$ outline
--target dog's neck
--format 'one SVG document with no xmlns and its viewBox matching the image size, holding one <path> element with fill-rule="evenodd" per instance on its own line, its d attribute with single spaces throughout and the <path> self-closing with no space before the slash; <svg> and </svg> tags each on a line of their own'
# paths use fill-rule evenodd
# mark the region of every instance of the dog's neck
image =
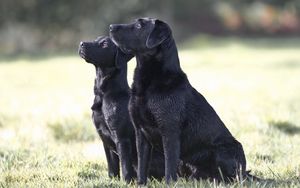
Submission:
<svg viewBox="0 0 300 188">
<path fill-rule="evenodd" d="M 178 51 L 174 40 L 172 37 L 170 37 L 160 45 L 162 57 L 161 58 L 161 63 L 163 64 L 163 68 L 169 71 L 180 72 L 182 72 L 178 55 Z"/>
<path fill-rule="evenodd" d="M 176 45 L 174 39 L 171 37 L 165 41 L 160 45 L 154 49 L 147 52 L 139 53 L 136 54 L 137 66 L 135 70 L 134 79 L 132 87 L 132 93 L 135 95 L 141 95 L 145 94 L 145 91 L 154 89 L 164 91 L 176 86 L 186 79 L 187 81 L 186 76 L 181 69 Z"/>
<path fill-rule="evenodd" d="M 104 68 L 96 67 L 96 75 L 94 87 L 94 94 L 99 96 L 103 96 L 109 92 L 111 92 L 110 94 L 121 92 L 128 92 L 129 86 L 128 87 L 127 76 L 127 64 L 123 62 L 123 67 L 117 68 L 116 67 Z M 110 89 L 108 89 L 110 84 Z"/>
<path fill-rule="evenodd" d="M 139 53 L 136 54 L 137 64 L 138 68 L 143 68 L 144 64 L 148 63 L 148 62 L 153 64 L 153 62 L 155 62 L 159 63 L 160 67 L 163 71 L 182 72 L 178 55 L 178 51 L 174 40 L 172 37 L 170 37 L 157 47 L 147 52 Z"/>
</svg>

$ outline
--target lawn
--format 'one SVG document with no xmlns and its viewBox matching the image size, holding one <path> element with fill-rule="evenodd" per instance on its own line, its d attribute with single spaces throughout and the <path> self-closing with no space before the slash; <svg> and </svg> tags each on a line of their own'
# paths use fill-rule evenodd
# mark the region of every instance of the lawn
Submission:
<svg viewBox="0 0 300 188">
<path fill-rule="evenodd" d="M 272 181 L 255 182 L 247 181 L 237 182 L 227 185 L 204 181 L 180 180 L 171 186 L 178 187 L 300 187 L 300 39 L 238 39 L 234 38 L 218 39 L 207 37 L 198 37 L 182 45 L 179 52 L 182 68 L 187 74 L 191 83 L 198 91 L 204 95 L 217 112 L 232 133 L 243 145 L 246 155 L 248 168 L 255 175 Z M 93 90 L 94 68 L 75 55 L 41 58 L 30 58 L 0 59 L 0 187 L 128 187 L 124 181 L 110 180 L 107 175 L 107 169 L 103 148 L 92 124 L 90 107 L 93 100 Z M 135 60 L 129 62 L 129 81 L 131 81 Z M 165 185 L 154 180 L 148 183 L 148 187 L 160 187 Z"/>
</svg>

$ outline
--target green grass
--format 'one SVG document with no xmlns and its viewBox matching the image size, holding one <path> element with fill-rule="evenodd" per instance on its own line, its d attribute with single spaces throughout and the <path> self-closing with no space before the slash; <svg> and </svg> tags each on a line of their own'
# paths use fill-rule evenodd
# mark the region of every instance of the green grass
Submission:
<svg viewBox="0 0 300 188">
<path fill-rule="evenodd" d="M 92 124 L 90 107 L 93 100 L 93 88 L 94 68 L 75 55 L 71 56 L 33 59 L 28 58 L 9 60 L 1 59 L 0 66 L 0 187 L 135 187 L 135 184 L 128 185 L 123 181 L 109 179 L 107 175 L 107 169 L 103 147 Z M 246 155 L 249 169 L 257 176 L 275 181 L 257 182 L 248 181 L 232 183 L 227 185 L 204 181 L 188 181 L 181 179 L 170 187 L 300 187 L 300 39 L 282 39 L 274 40 L 270 39 L 240 40 L 233 38 L 226 39 L 202 38 L 196 38 L 181 48 L 180 53 L 181 65 L 195 88 L 202 93 L 216 110 L 232 133 L 243 145 Z M 148 187 L 161 187 L 166 185 L 154 180 L 148 183 Z M 128 79 L 132 79 L 132 71 L 135 65 L 134 60 L 130 62 L 129 74 Z"/>
</svg>

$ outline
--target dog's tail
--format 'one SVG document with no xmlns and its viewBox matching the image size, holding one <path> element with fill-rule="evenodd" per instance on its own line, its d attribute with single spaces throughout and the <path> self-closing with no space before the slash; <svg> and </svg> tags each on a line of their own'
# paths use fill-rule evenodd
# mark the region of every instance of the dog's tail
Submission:
<svg viewBox="0 0 300 188">
<path fill-rule="evenodd" d="M 249 171 L 246 171 L 245 178 L 248 180 L 259 181 L 263 181 L 263 179 L 258 177 L 251 174 L 250 175 L 251 170 L 247 170 Z"/>
<path fill-rule="evenodd" d="M 265 179 L 255 176 L 251 174 L 250 175 L 251 170 L 247 170 L 249 171 L 246 171 L 245 178 L 248 180 L 252 181 L 265 182 L 273 182 L 276 180 L 272 179 Z"/>
</svg>

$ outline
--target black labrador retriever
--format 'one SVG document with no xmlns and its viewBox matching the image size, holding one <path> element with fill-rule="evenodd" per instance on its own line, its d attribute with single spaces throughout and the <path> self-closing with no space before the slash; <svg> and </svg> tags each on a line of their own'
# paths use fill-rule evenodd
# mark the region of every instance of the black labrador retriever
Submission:
<svg viewBox="0 0 300 188">
<path fill-rule="evenodd" d="M 114 24 L 110 25 L 110 35 L 115 44 L 120 47 L 123 52 L 127 54 L 134 54 L 137 60 L 132 87 L 132 93 L 129 104 L 129 112 L 135 128 L 137 141 L 138 163 L 138 184 L 145 184 L 147 180 L 147 170 L 150 150 L 151 146 L 163 151 L 165 159 L 165 175 L 167 183 L 177 179 L 177 169 L 182 160 L 185 167 L 190 167 L 193 177 L 198 178 L 213 178 L 219 180 L 231 180 L 241 175 L 243 177 L 247 174 L 246 170 L 246 161 L 242 145 L 234 138 L 206 99 L 191 86 L 186 75 L 182 70 L 180 66 L 177 49 L 170 27 L 165 23 L 156 19 L 144 18 L 138 19 L 133 23 L 129 24 Z"/>
<path fill-rule="evenodd" d="M 137 157 L 135 139 L 134 129 L 129 117 L 128 106 L 130 89 L 127 80 L 127 63 L 133 56 L 124 53 L 113 43 L 109 37 L 98 37 L 95 41 L 89 42 L 81 42 L 79 48 L 79 55 L 89 63 L 92 63 L 96 69 L 96 77 L 94 85 L 94 95 L 95 93 L 94 103 L 92 107 L 93 112 L 92 116 L 94 124 L 102 140 L 106 156 L 108 167 L 108 173 L 110 177 L 120 177 L 119 168 L 119 160 L 121 164 L 122 174 L 124 179 L 129 183 L 136 175 Z M 150 168 L 149 175 L 160 180 L 164 175 L 164 161 L 163 154 L 154 151 L 153 153 L 152 168 Z"/>
</svg>

